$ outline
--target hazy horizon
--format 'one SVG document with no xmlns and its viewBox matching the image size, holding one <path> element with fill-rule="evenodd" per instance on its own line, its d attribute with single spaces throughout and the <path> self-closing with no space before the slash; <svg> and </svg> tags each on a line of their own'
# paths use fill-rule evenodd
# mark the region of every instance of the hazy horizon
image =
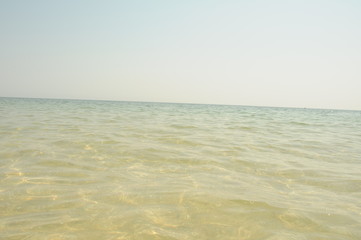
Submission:
<svg viewBox="0 0 361 240">
<path fill-rule="evenodd" d="M 12 97 L 0 96 L 0 98 L 19 99 L 29 99 L 50 100 L 57 100 L 78 101 L 89 101 L 120 102 L 139 103 L 170 104 L 174 104 L 205 105 L 226 106 L 244 107 L 269 108 L 278 108 L 283 109 L 281 108 L 297 109 L 326 110 L 347 111 L 361 111 L 361 110 L 355 109 L 328 108 L 298 107 L 270 106 L 272 105 L 253 105 L 231 104 L 209 103 L 186 102 L 168 102 L 162 101 L 164 102 L 154 101 L 146 101 L 126 100 L 122 100 L 100 99 L 83 99 L 77 98 L 79 99 L 73 98 L 55 98 L 23 97 Z"/>
<path fill-rule="evenodd" d="M 6 97 L 155 102 L 308 108 L 354 110 L 361 110 L 361 73 L 359 67 L 361 60 L 361 2 L 350 0 L 336 2 L 321 0 L 296 2 L 280 1 L 190 1 L 176 2 L 154 1 L 72 1 L 52 2 L 38 0 L 30 2 L 22 1 L 0 2 L 0 65 L 0 96 Z"/>
</svg>

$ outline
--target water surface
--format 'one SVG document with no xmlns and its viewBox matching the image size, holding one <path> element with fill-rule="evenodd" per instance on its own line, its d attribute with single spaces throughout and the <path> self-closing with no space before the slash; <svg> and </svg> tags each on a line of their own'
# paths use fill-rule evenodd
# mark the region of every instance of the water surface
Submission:
<svg viewBox="0 0 361 240">
<path fill-rule="evenodd" d="M 263 240 L 298 239 L 317 240 L 321 239 L 342 240 L 361 239 L 361 111 L 351 111 L 208 105 L 96 101 L 0 98 L 0 191 L 0 239 L 246 239 Z"/>
</svg>

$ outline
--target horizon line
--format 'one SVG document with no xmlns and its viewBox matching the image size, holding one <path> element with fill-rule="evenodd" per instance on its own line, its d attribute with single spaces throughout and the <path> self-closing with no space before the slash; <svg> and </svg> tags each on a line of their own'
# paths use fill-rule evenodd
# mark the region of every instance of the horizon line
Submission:
<svg viewBox="0 0 361 240">
<path fill-rule="evenodd" d="M 18 97 L 0 96 L 0 98 L 5 98 L 26 99 L 34 99 L 55 100 L 64 100 L 85 101 L 95 101 L 116 102 L 122 102 L 143 103 L 150 103 L 171 104 L 179 104 L 200 105 L 207 105 L 228 106 L 250 107 L 271 108 L 283 108 L 300 109 L 321 110 L 326 110 L 347 111 L 361 111 L 361 109 L 351 109 L 331 108 L 327 108 L 305 107 L 294 107 L 278 106 L 256 105 L 249 105 L 233 104 L 211 103 L 186 102 L 179 102 L 153 101 L 131 100 L 122 100 L 100 99 L 92 99 L 70 98 L 63 98 L 35 97 Z"/>
</svg>

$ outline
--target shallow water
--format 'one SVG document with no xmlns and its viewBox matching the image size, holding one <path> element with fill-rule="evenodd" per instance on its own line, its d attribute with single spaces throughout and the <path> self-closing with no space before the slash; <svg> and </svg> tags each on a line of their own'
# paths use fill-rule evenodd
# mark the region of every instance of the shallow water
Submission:
<svg viewBox="0 0 361 240">
<path fill-rule="evenodd" d="M 209 105 L 96 101 L 0 98 L 0 191 L 0 239 L 258 239 L 278 240 L 283 239 L 337 239 L 344 240 L 361 238 L 361 111 L 351 111 L 277 108 Z"/>
</svg>

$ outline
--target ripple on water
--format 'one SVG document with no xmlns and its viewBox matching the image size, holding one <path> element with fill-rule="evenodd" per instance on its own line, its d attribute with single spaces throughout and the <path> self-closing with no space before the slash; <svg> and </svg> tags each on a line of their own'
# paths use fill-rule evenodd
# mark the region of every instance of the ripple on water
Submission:
<svg viewBox="0 0 361 240">
<path fill-rule="evenodd" d="M 6 112 L 0 121 L 0 239 L 247 239 L 251 240 L 264 239 L 299 239 L 316 240 L 320 239 L 355 240 L 361 238 L 359 224 L 361 220 L 360 196 L 361 175 L 359 146 L 361 127 L 358 112 L 225 106 L 57 100 L 20 99 L 0 99 L 0 112 Z"/>
</svg>

